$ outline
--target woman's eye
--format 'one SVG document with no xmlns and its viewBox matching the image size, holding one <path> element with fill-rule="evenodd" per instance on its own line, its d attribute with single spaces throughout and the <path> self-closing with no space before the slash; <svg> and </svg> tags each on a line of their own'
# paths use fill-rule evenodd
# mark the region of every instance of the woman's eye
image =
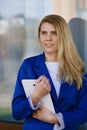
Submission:
<svg viewBox="0 0 87 130">
<path fill-rule="evenodd" d="M 53 31 L 52 34 L 57 35 L 57 32 L 55 31 Z"/>
<path fill-rule="evenodd" d="M 51 31 L 50 34 L 50 36 L 57 35 L 57 32 L 55 31 Z M 44 36 L 48 35 L 48 32 L 44 31 L 41 31 L 41 35 L 46 35 Z"/>
<path fill-rule="evenodd" d="M 44 31 L 42 32 L 40 33 L 42 34 L 46 34 L 46 32 Z"/>
</svg>

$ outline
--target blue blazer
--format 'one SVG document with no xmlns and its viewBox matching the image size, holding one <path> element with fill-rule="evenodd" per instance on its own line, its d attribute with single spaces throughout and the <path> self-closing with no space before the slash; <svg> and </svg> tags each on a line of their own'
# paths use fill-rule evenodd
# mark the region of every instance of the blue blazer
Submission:
<svg viewBox="0 0 87 130">
<path fill-rule="evenodd" d="M 87 122 L 87 74 L 84 75 L 85 78 L 83 78 L 82 88 L 79 91 L 77 88 L 75 83 L 74 83 L 71 85 L 66 82 L 62 82 L 61 85 L 59 98 L 57 98 L 56 92 L 52 80 L 45 64 L 45 61 L 44 54 L 40 54 L 40 55 L 25 59 L 22 64 L 19 70 L 16 83 L 15 88 L 14 94 L 12 102 L 12 113 L 13 117 L 17 120 L 25 119 L 24 123 L 23 130 L 53 130 L 53 128 L 54 124 L 47 123 L 36 119 L 31 116 L 34 111 L 34 110 L 31 109 L 28 99 L 26 98 L 24 90 L 21 82 L 23 78 L 24 79 L 37 79 L 39 76 L 44 75 L 49 79 L 51 86 L 51 90 L 50 95 L 51 95 L 54 106 L 56 113 L 61 112 L 63 116 L 65 126 L 64 130 L 77 130 L 77 127 L 82 124 L 86 122 Z"/>
</svg>

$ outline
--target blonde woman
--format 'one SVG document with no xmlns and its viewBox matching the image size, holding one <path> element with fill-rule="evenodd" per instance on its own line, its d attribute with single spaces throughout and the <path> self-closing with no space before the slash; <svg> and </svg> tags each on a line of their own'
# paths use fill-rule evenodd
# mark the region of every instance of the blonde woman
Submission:
<svg viewBox="0 0 87 130">
<path fill-rule="evenodd" d="M 12 104 L 12 112 L 13 116 L 16 120 L 25 119 L 23 130 L 77 130 L 79 125 L 83 124 L 83 123 L 87 122 L 87 78 L 86 69 L 84 64 L 76 49 L 70 30 L 67 23 L 66 22 L 61 16 L 56 15 L 52 14 L 54 15 L 49 15 L 44 17 L 41 21 L 38 30 L 38 38 L 41 45 L 43 49 L 43 54 L 38 55 L 24 60 L 19 70 L 16 83 L 13 99 Z M 21 79 L 36 79 L 35 86 L 35 91 L 33 91 L 31 95 L 27 98 L 24 91 L 21 81 L 23 80 Z M 41 105 L 40 101 L 46 94 L 50 93 L 55 110 L 55 114 L 53 113 L 45 107 Z"/>
</svg>

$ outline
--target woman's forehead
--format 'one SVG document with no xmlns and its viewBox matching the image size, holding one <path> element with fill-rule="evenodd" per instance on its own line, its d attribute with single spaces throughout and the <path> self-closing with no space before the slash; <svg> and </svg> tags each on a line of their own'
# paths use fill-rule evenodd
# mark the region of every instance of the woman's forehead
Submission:
<svg viewBox="0 0 87 130">
<path fill-rule="evenodd" d="M 49 29 L 56 30 L 56 28 L 53 24 L 46 22 L 42 23 L 42 24 L 40 29 L 42 30 L 46 29 L 44 30 Z"/>
</svg>

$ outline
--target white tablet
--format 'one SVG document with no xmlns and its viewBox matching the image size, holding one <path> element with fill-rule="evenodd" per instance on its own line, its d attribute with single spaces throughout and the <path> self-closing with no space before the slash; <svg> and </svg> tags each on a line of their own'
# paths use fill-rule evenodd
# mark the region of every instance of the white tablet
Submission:
<svg viewBox="0 0 87 130">
<path fill-rule="evenodd" d="M 22 82 L 25 93 L 28 98 L 30 94 L 34 91 L 35 87 L 35 81 L 37 80 L 29 79 L 23 79 Z M 50 94 L 51 93 L 48 94 L 41 99 L 41 104 L 47 108 L 54 113 L 55 113 L 54 107 L 52 101 Z"/>
</svg>

